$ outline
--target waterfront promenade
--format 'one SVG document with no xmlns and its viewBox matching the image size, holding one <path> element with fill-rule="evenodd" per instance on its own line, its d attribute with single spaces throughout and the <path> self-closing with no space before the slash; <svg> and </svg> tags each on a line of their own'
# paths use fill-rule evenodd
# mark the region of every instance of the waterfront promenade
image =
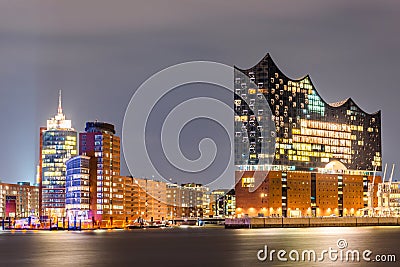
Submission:
<svg viewBox="0 0 400 267">
<path fill-rule="evenodd" d="M 282 218 L 242 218 L 226 219 L 225 224 L 225 228 L 287 228 L 310 227 L 351 227 L 374 226 L 400 226 L 400 217 L 322 217 L 314 218 L 316 217 L 304 218 Z"/>
</svg>

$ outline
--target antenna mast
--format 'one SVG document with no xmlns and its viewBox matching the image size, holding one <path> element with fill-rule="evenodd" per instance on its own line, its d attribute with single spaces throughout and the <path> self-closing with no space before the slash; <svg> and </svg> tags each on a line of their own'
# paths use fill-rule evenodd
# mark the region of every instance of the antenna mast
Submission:
<svg viewBox="0 0 400 267">
<path fill-rule="evenodd" d="M 62 108 L 62 92 L 63 91 L 59 90 L 59 94 L 58 109 L 58 114 L 62 114 L 63 113 Z"/>
</svg>

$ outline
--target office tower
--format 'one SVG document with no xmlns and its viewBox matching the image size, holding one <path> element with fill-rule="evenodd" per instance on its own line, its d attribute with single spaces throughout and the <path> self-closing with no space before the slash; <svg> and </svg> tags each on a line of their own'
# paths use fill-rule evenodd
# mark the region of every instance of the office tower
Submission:
<svg viewBox="0 0 400 267">
<path fill-rule="evenodd" d="M 63 113 L 62 106 L 61 92 L 60 90 L 57 116 L 56 116 L 47 121 L 47 127 L 45 131 L 41 128 L 41 141 L 40 145 L 41 165 L 38 170 L 41 171 L 41 179 L 40 183 L 41 193 L 41 215 L 47 217 L 61 218 L 65 217 L 65 199 L 66 161 L 77 154 L 77 133 L 72 127 L 71 120 L 67 120 Z"/>
</svg>

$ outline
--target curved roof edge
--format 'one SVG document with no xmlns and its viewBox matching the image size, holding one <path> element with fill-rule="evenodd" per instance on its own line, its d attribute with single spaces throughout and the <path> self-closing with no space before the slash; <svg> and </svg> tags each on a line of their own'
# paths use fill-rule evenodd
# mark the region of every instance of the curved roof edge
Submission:
<svg viewBox="0 0 400 267">
<path fill-rule="evenodd" d="M 287 76 L 279 67 L 274 61 L 271 56 L 270 53 L 267 53 L 262 59 L 258 61 L 258 63 L 254 65 L 254 66 L 247 69 L 242 69 L 236 66 L 233 67 L 241 71 L 248 71 L 253 68 L 265 61 L 269 61 L 271 63 L 287 78 L 292 81 L 298 82 L 301 81 L 305 80 L 307 77 L 311 82 L 310 76 L 311 75 L 307 74 L 298 78 L 292 78 Z"/>
<path fill-rule="evenodd" d="M 267 53 L 262 59 L 258 61 L 258 63 L 254 65 L 254 66 L 247 69 L 242 69 L 236 66 L 234 66 L 234 68 L 240 71 L 248 71 L 253 68 L 254 68 L 259 65 L 264 61 L 268 61 L 274 65 L 286 78 L 292 81 L 298 82 L 307 79 L 309 79 L 309 81 L 318 94 L 319 95 L 318 91 L 316 87 L 313 83 L 309 74 L 306 74 L 306 75 L 296 79 L 291 78 L 285 74 L 273 60 L 270 54 L 271 53 Z M 325 104 L 333 108 L 340 108 L 350 102 L 351 103 L 355 105 L 358 109 L 364 113 L 372 116 L 377 115 L 381 113 L 381 110 L 371 113 L 367 112 L 361 108 L 360 107 L 351 97 L 348 98 L 337 102 L 331 103 L 326 102 L 321 96 L 321 98 Z"/>
<path fill-rule="evenodd" d="M 366 114 L 373 116 L 373 115 L 377 115 L 381 113 L 381 110 L 379 110 L 375 112 L 371 113 L 367 112 L 361 108 L 360 107 L 350 96 L 349 98 L 345 99 L 344 100 L 332 103 L 326 103 L 330 106 L 334 108 L 339 108 L 347 104 L 347 103 L 351 103 L 355 106 L 361 111 Z"/>
</svg>

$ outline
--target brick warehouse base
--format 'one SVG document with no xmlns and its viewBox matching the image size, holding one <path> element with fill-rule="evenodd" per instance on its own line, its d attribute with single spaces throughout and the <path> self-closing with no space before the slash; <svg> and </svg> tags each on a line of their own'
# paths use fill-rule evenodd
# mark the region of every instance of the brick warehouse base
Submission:
<svg viewBox="0 0 400 267">
<path fill-rule="evenodd" d="M 362 209 L 366 208 L 368 204 L 367 192 L 368 188 L 367 184 L 372 182 L 373 177 L 364 175 L 354 174 L 336 174 L 305 172 L 296 172 L 270 171 L 260 186 L 253 192 L 249 192 L 253 185 L 243 182 L 254 176 L 254 172 L 236 173 L 236 214 L 238 217 L 243 216 L 248 216 L 252 217 L 259 216 L 300 217 L 304 216 L 317 217 L 335 215 L 339 217 L 346 216 L 359 216 L 364 215 Z M 377 184 L 381 182 L 381 177 L 375 177 L 374 191 L 377 192 Z M 377 205 L 377 196 L 373 200 L 375 208 Z"/>
</svg>

